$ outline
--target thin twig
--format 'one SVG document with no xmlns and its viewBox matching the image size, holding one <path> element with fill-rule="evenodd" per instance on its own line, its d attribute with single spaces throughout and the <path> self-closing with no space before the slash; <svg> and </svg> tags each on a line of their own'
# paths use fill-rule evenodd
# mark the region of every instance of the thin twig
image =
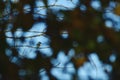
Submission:
<svg viewBox="0 0 120 80">
<path fill-rule="evenodd" d="M 92 63 L 96 70 L 96 78 L 97 80 L 97 76 L 98 72 L 97 67 L 92 58 L 91 57 L 90 55 L 89 57 L 91 62 L 89 63 L 93 62 Z"/>
<path fill-rule="evenodd" d="M 22 38 L 30 38 L 37 37 L 45 35 L 44 32 L 43 34 L 39 34 L 30 36 L 25 36 Z M 12 38 L 19 39 L 23 37 L 12 37 L 6 36 L 6 38 Z"/>
<path fill-rule="evenodd" d="M 45 32 L 35 31 L 25 31 L 28 32 L 39 33 L 43 33 Z M 11 30 L 6 30 L 3 32 L 11 32 Z M 23 31 L 21 30 L 14 30 L 17 31 Z"/>
<path fill-rule="evenodd" d="M 49 46 L 43 47 L 39 47 L 39 48 L 36 46 L 24 45 L 17 45 L 14 47 L 23 47 L 34 48 L 40 49 L 51 48 Z"/>
</svg>

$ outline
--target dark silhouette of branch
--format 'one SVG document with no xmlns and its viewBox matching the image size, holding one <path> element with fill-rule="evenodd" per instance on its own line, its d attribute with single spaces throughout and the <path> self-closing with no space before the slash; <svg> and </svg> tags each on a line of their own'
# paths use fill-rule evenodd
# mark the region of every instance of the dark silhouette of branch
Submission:
<svg viewBox="0 0 120 80">
<path fill-rule="evenodd" d="M 40 47 L 39 48 L 37 46 L 30 46 L 30 45 L 15 45 L 15 46 L 13 46 L 13 47 L 28 47 L 28 48 L 36 48 L 37 49 L 51 48 L 49 46 L 46 46 L 46 47 Z M 12 47 L 12 46 L 11 47 Z"/>
<path fill-rule="evenodd" d="M 44 36 L 46 34 L 42 33 L 44 34 L 39 34 L 30 36 L 18 37 L 12 37 L 6 36 L 6 38 L 12 38 L 16 39 L 25 38 L 31 38 L 35 37 Z"/>
</svg>

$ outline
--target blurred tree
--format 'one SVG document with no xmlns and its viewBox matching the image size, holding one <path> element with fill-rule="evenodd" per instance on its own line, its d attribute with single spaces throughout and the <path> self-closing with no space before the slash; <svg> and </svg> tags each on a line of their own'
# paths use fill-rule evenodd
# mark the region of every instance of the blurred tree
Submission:
<svg viewBox="0 0 120 80">
<path fill-rule="evenodd" d="M 117 24 L 115 25 L 114 25 L 110 28 L 105 25 L 106 19 L 105 14 L 108 13 L 107 10 L 112 14 L 115 16 L 119 17 L 119 21 L 120 23 L 120 2 L 119 0 L 113 1 L 115 0 L 100 0 L 100 7 L 97 9 L 91 5 L 94 0 L 78 0 L 78 2 L 75 6 L 75 8 L 71 9 L 68 7 L 64 7 L 66 6 L 56 4 L 59 0 L 55 0 L 54 4 L 49 4 L 49 0 L 0 0 L 0 53 L 0 80 L 37 80 L 41 79 L 40 74 L 40 70 L 44 69 L 49 77 L 50 80 L 57 80 L 57 78 L 51 74 L 51 70 L 54 66 L 56 69 L 58 65 L 53 65 L 52 62 L 53 59 L 57 58 L 59 52 L 62 51 L 67 55 L 71 49 L 74 49 L 75 53 L 76 56 L 72 56 L 69 62 L 73 63 L 76 70 L 89 60 L 88 56 L 93 52 L 95 52 L 99 55 L 100 59 L 103 63 L 109 64 L 111 65 L 113 69 L 111 73 L 108 73 L 109 77 L 110 80 L 119 80 L 120 72 L 120 63 L 119 65 L 120 57 L 120 33 L 118 29 L 116 32 L 115 26 L 119 24 L 119 23 L 115 23 L 112 19 L 112 24 Z M 25 43 L 27 44 L 26 40 L 41 36 L 42 35 L 50 39 L 50 41 L 49 45 L 52 50 L 53 54 L 49 57 L 43 54 L 42 53 L 39 49 L 42 49 L 41 44 L 42 46 L 42 42 L 37 42 L 38 46 L 32 46 L 32 44 L 35 44 L 35 41 L 31 42 L 31 45 L 21 45 Z M 30 31 L 30 29 L 37 23 L 41 23 L 39 22 L 44 22 L 47 26 L 46 30 L 40 34 L 39 33 L 41 32 L 34 31 Z M 31 53 L 31 48 L 33 48 L 36 55 L 36 58 L 32 59 L 27 58 L 25 55 L 21 56 L 20 54 Z M 117 54 L 116 61 L 112 63 L 109 59 L 110 55 L 114 52 L 116 56 Z M 35 35 L 25 36 L 25 32 L 38 33 L 37 34 L 39 35 Z M 55 10 L 58 8 L 52 10 L 52 7 L 62 7 L 66 9 Z M 24 33 L 19 35 L 19 37 L 14 34 L 18 31 L 22 31 Z M 38 11 L 42 11 L 44 8 L 46 12 L 42 14 Z M 76 72 L 75 74 L 74 74 L 72 79 L 79 79 L 75 77 Z M 68 35 L 69 36 L 65 38 L 61 35 L 66 35 L 64 34 Z M 68 0 L 73 3 L 74 3 L 74 0 Z M 111 6 L 111 4 L 115 4 L 117 6 Z M 24 49 L 22 53 L 21 48 Z M 61 18 L 60 15 L 64 15 Z M 100 40 L 102 36 L 103 40 Z M 21 43 L 18 46 L 17 43 Z M 26 52 L 27 49 L 30 52 Z M 27 47 L 28 49 L 24 48 Z"/>
</svg>

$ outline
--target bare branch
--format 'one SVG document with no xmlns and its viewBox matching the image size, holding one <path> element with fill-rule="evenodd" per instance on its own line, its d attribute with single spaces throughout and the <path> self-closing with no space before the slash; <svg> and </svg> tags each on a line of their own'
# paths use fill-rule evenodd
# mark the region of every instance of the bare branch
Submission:
<svg viewBox="0 0 120 80">
<path fill-rule="evenodd" d="M 39 34 L 30 36 L 25 36 L 22 38 L 30 38 L 37 37 L 45 35 L 44 32 L 43 34 Z M 6 38 L 10 38 L 19 39 L 23 37 L 12 37 L 6 36 Z"/>
<path fill-rule="evenodd" d="M 40 49 L 51 48 L 49 46 L 43 47 L 39 47 L 39 48 L 36 46 L 24 45 L 17 45 L 14 47 L 24 47 L 33 48 Z"/>
<path fill-rule="evenodd" d="M 45 32 L 35 31 L 25 31 L 27 32 L 38 33 L 43 33 Z M 11 32 L 11 30 L 6 30 L 3 32 Z M 14 30 L 17 31 L 23 31 L 21 30 Z"/>
</svg>

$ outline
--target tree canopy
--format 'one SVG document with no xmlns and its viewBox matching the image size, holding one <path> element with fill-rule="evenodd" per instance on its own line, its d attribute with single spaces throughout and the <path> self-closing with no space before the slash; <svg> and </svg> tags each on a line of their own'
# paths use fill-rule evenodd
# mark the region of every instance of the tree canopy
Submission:
<svg viewBox="0 0 120 80">
<path fill-rule="evenodd" d="M 41 73 L 45 73 L 50 80 L 57 80 L 58 78 L 52 74 L 53 68 L 57 68 L 62 69 L 64 73 L 68 73 L 67 70 L 68 69 L 67 65 L 72 64 L 75 71 L 74 73 L 70 73 L 71 75 L 71 80 L 79 80 L 78 75 L 78 69 L 82 66 L 87 62 L 93 63 L 95 68 L 96 66 L 94 60 L 90 61 L 90 55 L 93 53 L 97 54 L 104 68 L 105 64 L 112 66 L 112 71 L 109 71 L 105 68 L 104 71 L 108 76 L 110 80 L 119 80 L 120 72 L 120 34 L 120 0 L 0 0 L 0 80 L 41 80 L 43 76 Z M 63 57 L 64 64 L 63 68 L 58 66 L 63 63 L 58 60 L 59 55 L 64 55 L 60 53 L 63 52 L 66 57 L 67 55 L 67 60 Z M 111 56 L 115 59 L 110 60 Z M 90 80 L 94 78 L 89 77 Z M 96 71 L 100 68 L 96 68 Z M 100 75 L 97 72 L 96 75 Z"/>
</svg>

